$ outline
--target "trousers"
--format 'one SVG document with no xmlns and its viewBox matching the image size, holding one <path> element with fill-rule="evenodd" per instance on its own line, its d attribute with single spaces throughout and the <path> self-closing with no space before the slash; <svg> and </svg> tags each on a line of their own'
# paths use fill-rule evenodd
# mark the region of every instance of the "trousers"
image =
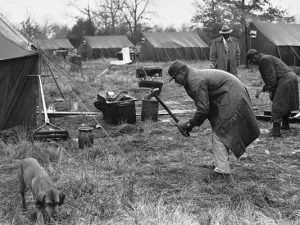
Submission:
<svg viewBox="0 0 300 225">
<path fill-rule="evenodd" d="M 228 147 L 224 145 L 224 144 L 217 135 L 213 132 L 212 135 L 212 146 L 214 158 L 214 162 L 213 162 L 215 167 L 214 171 L 220 173 L 226 174 L 230 174 L 229 154 L 229 151 Z"/>
</svg>

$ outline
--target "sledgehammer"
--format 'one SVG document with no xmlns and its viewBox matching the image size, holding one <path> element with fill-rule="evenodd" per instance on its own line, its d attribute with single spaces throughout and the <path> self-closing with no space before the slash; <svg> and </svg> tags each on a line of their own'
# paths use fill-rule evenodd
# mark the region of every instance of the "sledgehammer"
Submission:
<svg viewBox="0 0 300 225">
<path fill-rule="evenodd" d="M 151 89 L 149 93 L 147 93 L 145 97 L 144 98 L 144 99 L 148 99 L 148 101 L 151 97 L 155 97 L 157 100 L 163 107 L 173 119 L 176 123 L 180 121 L 175 117 L 175 116 L 169 109 L 165 104 L 157 95 L 158 94 L 160 90 L 159 88 L 154 88 L 156 89 Z M 182 135 L 186 137 L 189 137 L 190 136 L 189 132 L 183 130 L 179 127 L 176 126 L 179 130 Z"/>
</svg>

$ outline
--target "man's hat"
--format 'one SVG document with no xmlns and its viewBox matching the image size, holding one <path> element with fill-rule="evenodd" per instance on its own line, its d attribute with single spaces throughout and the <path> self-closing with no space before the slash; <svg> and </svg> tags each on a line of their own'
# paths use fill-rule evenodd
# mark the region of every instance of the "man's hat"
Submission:
<svg viewBox="0 0 300 225">
<path fill-rule="evenodd" d="M 247 52 L 246 57 L 246 58 L 248 62 L 252 59 L 254 55 L 258 53 L 259 52 L 255 49 L 251 49 Z"/>
<path fill-rule="evenodd" d="M 173 78 L 174 80 L 174 78 L 178 72 L 182 67 L 186 66 L 182 61 L 178 60 L 177 60 L 173 62 L 170 66 L 168 70 L 168 72 L 171 77 L 172 78 L 168 81 L 170 82 Z"/>
<path fill-rule="evenodd" d="M 223 26 L 221 31 L 219 31 L 219 33 L 224 34 L 228 34 L 232 32 L 234 30 L 230 29 L 227 25 L 225 25 Z"/>
</svg>

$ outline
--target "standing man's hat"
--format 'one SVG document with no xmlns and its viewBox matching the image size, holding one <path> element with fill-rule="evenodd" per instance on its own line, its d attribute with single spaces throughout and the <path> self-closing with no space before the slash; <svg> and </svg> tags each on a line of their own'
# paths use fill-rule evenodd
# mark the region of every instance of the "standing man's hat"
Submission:
<svg viewBox="0 0 300 225">
<path fill-rule="evenodd" d="M 247 52 L 246 57 L 246 58 L 248 62 L 252 59 L 254 55 L 258 53 L 259 52 L 255 49 L 251 49 Z"/>
<path fill-rule="evenodd" d="M 219 31 L 219 33 L 224 34 L 228 34 L 232 32 L 234 30 L 230 29 L 227 25 L 225 25 L 223 26 L 221 31 Z"/>
<path fill-rule="evenodd" d="M 179 70 L 183 67 L 186 66 L 182 61 L 178 60 L 177 60 L 171 64 L 168 70 L 168 72 L 171 77 L 172 78 L 168 81 L 170 82 L 173 78 L 174 80 L 174 78 Z"/>
</svg>

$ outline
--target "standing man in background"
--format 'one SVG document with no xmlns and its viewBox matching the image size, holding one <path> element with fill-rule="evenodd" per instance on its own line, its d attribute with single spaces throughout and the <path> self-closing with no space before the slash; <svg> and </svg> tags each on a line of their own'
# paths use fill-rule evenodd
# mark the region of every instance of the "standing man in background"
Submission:
<svg viewBox="0 0 300 225">
<path fill-rule="evenodd" d="M 213 68 L 223 70 L 228 72 L 236 76 L 237 78 L 237 67 L 239 66 L 240 62 L 240 50 L 239 43 L 237 39 L 233 37 L 230 37 L 230 33 L 233 31 L 226 25 L 224 25 L 219 33 L 223 35 L 220 37 L 214 40 L 210 48 L 210 57 L 211 63 L 210 68 Z"/>
</svg>

